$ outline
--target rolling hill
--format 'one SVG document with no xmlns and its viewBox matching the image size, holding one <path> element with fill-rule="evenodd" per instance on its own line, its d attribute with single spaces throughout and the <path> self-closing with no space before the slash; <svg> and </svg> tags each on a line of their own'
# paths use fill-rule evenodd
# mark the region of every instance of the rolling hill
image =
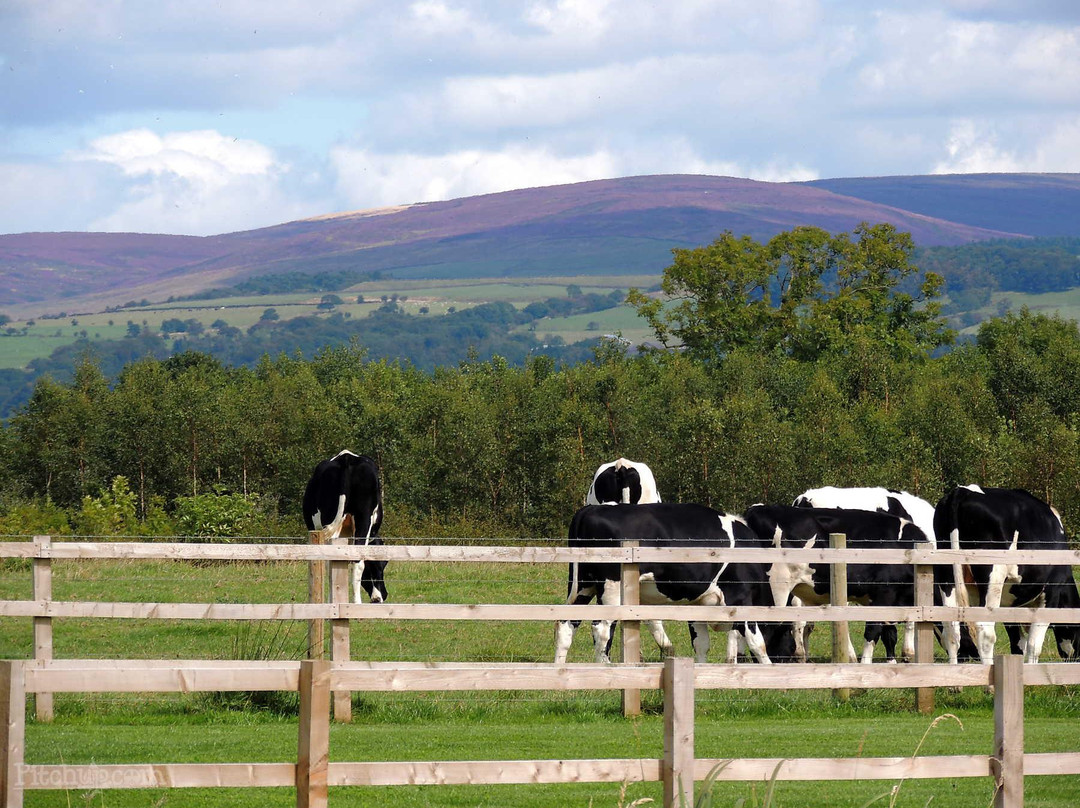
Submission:
<svg viewBox="0 0 1080 808">
<path fill-rule="evenodd" d="M 162 300 L 260 275 L 295 271 L 380 270 L 398 278 L 522 277 L 579 275 L 658 274 L 669 262 L 671 248 L 706 244 L 726 229 L 763 239 L 798 225 L 816 225 L 835 232 L 850 230 L 862 221 L 889 222 L 912 234 L 919 246 L 952 245 L 990 239 L 1052 234 L 1070 235 L 1080 231 L 1080 175 L 999 175 L 831 180 L 808 183 L 772 183 L 713 176 L 667 175 L 626 178 L 520 190 L 448 201 L 328 215 L 251 231 L 204 237 L 109 233 L 37 233 L 0 235 L 0 308 L 13 315 L 34 316 L 61 311 L 98 311 L 133 300 Z"/>
</svg>

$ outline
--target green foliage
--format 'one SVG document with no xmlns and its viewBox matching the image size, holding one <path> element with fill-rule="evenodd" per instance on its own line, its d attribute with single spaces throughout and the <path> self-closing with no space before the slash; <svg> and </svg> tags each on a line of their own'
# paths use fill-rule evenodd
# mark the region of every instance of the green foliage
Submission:
<svg viewBox="0 0 1080 808">
<path fill-rule="evenodd" d="M 130 535 L 136 532 L 137 527 L 136 506 L 136 495 L 131 492 L 127 479 L 119 474 L 113 480 L 110 488 L 97 497 L 86 496 L 82 497 L 81 510 L 76 513 L 73 522 L 76 534 L 86 536 L 109 536 Z"/>
<path fill-rule="evenodd" d="M 257 499 L 241 494 L 210 493 L 178 498 L 175 505 L 175 516 L 177 527 L 182 535 L 215 541 L 227 541 L 239 536 L 250 535 L 249 529 L 255 520 L 257 511 Z"/>
<path fill-rule="evenodd" d="M 958 307 L 970 307 L 990 291 L 1010 291 L 1036 294 L 1064 290 L 1080 285 L 1080 238 L 1036 238 L 987 241 L 949 247 L 934 247 L 921 249 L 916 253 L 919 264 L 943 277 L 947 283 L 950 298 L 960 293 L 975 292 L 975 298 L 962 298 Z"/>
<path fill-rule="evenodd" d="M 0 535 L 13 536 L 49 535 L 54 536 L 67 535 L 72 532 L 67 511 L 49 500 L 34 499 L 16 501 L 0 509 Z"/>
<path fill-rule="evenodd" d="M 662 346 L 680 345 L 697 360 L 713 362 L 742 347 L 764 353 L 780 352 L 805 361 L 866 351 L 899 359 L 923 358 L 936 348 L 950 343 L 953 337 L 939 317 L 940 277 L 927 273 L 914 295 L 904 287 L 918 270 L 909 262 L 913 246 L 909 235 L 886 224 L 871 226 L 863 223 L 851 234 L 832 236 L 820 228 L 802 227 L 776 235 L 766 244 L 727 232 L 707 247 L 673 250 L 674 263 L 665 270 L 662 289 L 667 301 L 632 289 L 627 299 L 648 322 Z"/>
</svg>

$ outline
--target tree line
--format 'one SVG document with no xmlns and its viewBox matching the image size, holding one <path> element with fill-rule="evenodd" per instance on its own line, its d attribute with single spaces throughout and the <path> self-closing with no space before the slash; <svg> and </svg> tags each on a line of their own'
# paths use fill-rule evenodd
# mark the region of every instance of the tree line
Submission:
<svg viewBox="0 0 1080 808">
<path fill-rule="evenodd" d="M 55 532 L 182 533 L 303 536 L 299 501 L 314 464 L 346 447 L 374 457 L 384 473 L 387 536 L 562 536 L 599 463 L 623 456 L 650 464 L 664 498 L 738 511 L 755 502 L 787 502 L 807 488 L 823 485 L 881 485 L 908 490 L 934 502 L 953 484 L 1021 486 L 1056 505 L 1068 526 L 1080 524 L 1080 334 L 1074 322 L 1020 311 L 984 323 L 974 342 L 954 347 L 936 304 L 941 279 L 914 269 L 907 235 L 879 225 L 839 237 L 803 227 L 761 245 L 726 233 L 712 245 L 678 254 L 665 274 L 665 295 L 630 294 L 658 331 L 657 346 L 634 352 L 621 340 L 602 340 L 589 360 L 565 365 L 534 352 L 519 365 L 478 355 L 431 370 L 370 355 L 360 341 L 323 348 L 314 357 L 285 353 L 267 354 L 252 367 L 231 366 L 203 352 L 135 359 L 111 377 L 93 359 L 83 359 L 70 383 L 44 379 L 0 433 L 0 529 L 10 533 Z"/>
</svg>

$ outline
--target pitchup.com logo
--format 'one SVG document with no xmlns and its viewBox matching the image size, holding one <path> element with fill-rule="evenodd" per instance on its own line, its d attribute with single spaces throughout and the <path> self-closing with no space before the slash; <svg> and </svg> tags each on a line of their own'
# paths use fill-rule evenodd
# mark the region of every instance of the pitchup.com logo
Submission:
<svg viewBox="0 0 1080 808">
<path fill-rule="evenodd" d="M 92 789 L 131 788 L 146 783 L 146 767 L 84 765 L 75 767 L 57 766 L 38 766 L 23 764 L 18 769 L 17 775 L 20 786 L 26 790 L 47 789 Z"/>
</svg>

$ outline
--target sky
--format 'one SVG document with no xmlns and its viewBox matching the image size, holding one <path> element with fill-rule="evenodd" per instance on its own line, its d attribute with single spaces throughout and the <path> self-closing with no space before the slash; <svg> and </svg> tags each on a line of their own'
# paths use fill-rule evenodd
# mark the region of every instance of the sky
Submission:
<svg viewBox="0 0 1080 808">
<path fill-rule="evenodd" d="M 99 231 L 208 235 L 250 229 L 328 213 L 447 199 L 520 188 L 644 174 L 713 174 L 773 181 L 907 174 L 1002 172 L 1080 172 L 1080 3 L 1075 0 L 587 0 L 93 0 L 0 0 L 0 232 Z"/>
</svg>

